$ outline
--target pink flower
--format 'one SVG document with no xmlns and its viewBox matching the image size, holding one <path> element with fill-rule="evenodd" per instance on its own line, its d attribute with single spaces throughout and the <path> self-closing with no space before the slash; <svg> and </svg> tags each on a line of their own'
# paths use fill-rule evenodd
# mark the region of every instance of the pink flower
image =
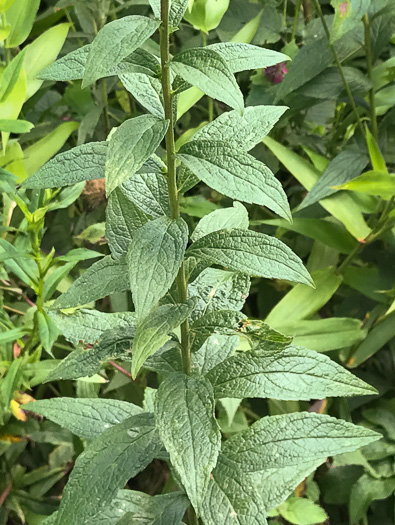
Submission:
<svg viewBox="0 0 395 525">
<path fill-rule="evenodd" d="M 288 72 L 288 70 L 286 66 L 286 62 L 282 62 L 273 66 L 268 67 L 263 70 L 264 75 L 274 84 L 278 84 L 282 82 L 284 77 Z"/>
<path fill-rule="evenodd" d="M 340 14 L 342 17 L 345 17 L 347 13 L 349 3 L 347 2 L 349 1 L 344 1 L 343 3 L 339 4 L 339 8 Z"/>
</svg>

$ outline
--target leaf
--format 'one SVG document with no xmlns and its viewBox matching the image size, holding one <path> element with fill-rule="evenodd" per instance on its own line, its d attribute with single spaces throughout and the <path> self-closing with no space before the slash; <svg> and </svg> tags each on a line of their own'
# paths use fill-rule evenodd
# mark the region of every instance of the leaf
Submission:
<svg viewBox="0 0 395 525">
<path fill-rule="evenodd" d="M 22 371 L 21 366 L 23 363 L 22 358 L 18 358 L 13 360 L 5 376 L 2 380 L 0 387 L 1 399 L 1 405 L 7 410 L 11 401 L 13 398 L 14 393 L 18 386 L 21 376 Z"/>
<path fill-rule="evenodd" d="M 8 94 L 7 97 L 0 102 L 0 114 L 2 119 L 9 120 L 16 120 L 18 117 L 22 108 L 26 90 L 26 76 L 23 68 L 22 68 L 12 89 Z M 20 176 L 24 175 L 25 169 L 23 161 L 23 154 L 21 159 L 14 159 L 12 156 L 9 160 L 11 161 L 9 165 L 3 163 L 3 166 L 6 166 L 8 170 L 13 172 Z M 7 157 L 7 153 L 11 154 L 11 148 L 15 150 L 19 148 L 21 153 L 20 147 L 18 143 L 14 143 L 13 147 L 7 148 L 9 133 L 5 132 L 1 132 L 1 136 L 3 145 L 3 152 L 5 157 Z M 14 160 L 18 161 L 13 165 Z"/>
<path fill-rule="evenodd" d="M 383 171 L 387 172 L 387 169 L 385 160 L 383 157 L 379 147 L 376 141 L 367 127 L 365 127 L 367 144 L 368 146 L 369 154 L 372 165 L 374 171 Z"/>
<path fill-rule="evenodd" d="M 345 34 L 352 30 L 356 26 L 360 23 L 362 18 L 369 8 L 372 0 L 347 0 L 341 3 L 346 6 L 346 9 L 340 9 L 339 0 L 335 4 L 335 15 L 330 34 L 330 42 L 334 43 Z"/>
<path fill-rule="evenodd" d="M 45 311 L 36 311 L 36 317 L 38 325 L 38 330 L 41 344 L 46 351 L 52 355 L 52 346 L 59 336 L 59 332 L 54 321 L 51 319 Z"/>
<path fill-rule="evenodd" d="M 80 341 L 87 343 L 95 343 L 105 331 L 118 328 L 126 328 L 137 321 L 135 312 L 126 312 L 106 313 L 96 310 L 81 309 L 72 314 L 63 314 L 58 311 L 51 311 L 50 315 L 54 320 L 59 329 L 67 340 L 73 343 L 77 343 Z"/>
<path fill-rule="evenodd" d="M 102 298 L 113 293 L 125 290 L 129 288 L 129 284 L 127 270 L 127 265 L 124 259 L 113 260 L 111 256 L 107 256 L 95 263 L 82 275 L 77 279 L 69 289 L 56 300 L 51 309 L 64 309 L 84 305 Z"/>
<path fill-rule="evenodd" d="M 59 81 L 78 80 L 83 78 L 87 59 L 90 49 L 90 43 L 77 49 L 69 53 L 41 71 L 37 77 L 43 80 Z"/>
<path fill-rule="evenodd" d="M 218 53 L 207 48 L 192 48 L 177 54 L 171 61 L 170 66 L 174 73 L 182 78 L 187 82 L 203 91 L 207 95 L 241 111 L 244 106 L 243 97 L 234 77 L 226 62 Z"/>
<path fill-rule="evenodd" d="M 132 15 L 118 19 L 107 24 L 100 30 L 89 49 L 82 85 L 83 88 L 88 86 L 100 78 L 106 76 L 108 70 L 112 69 L 139 47 L 152 35 L 159 26 L 160 22 L 149 18 L 137 15 Z"/>
<path fill-rule="evenodd" d="M 23 184 L 24 188 L 31 188 L 35 189 L 59 187 L 72 185 L 83 181 L 104 178 L 105 174 L 105 161 L 108 147 L 106 142 L 94 142 L 81 145 L 59 154 L 32 175 L 25 180 Z"/>
<path fill-rule="evenodd" d="M 184 145 L 180 150 L 177 156 L 186 167 L 213 189 L 233 199 L 266 206 L 284 218 L 291 219 L 291 215 L 287 199 L 279 181 L 274 176 L 270 169 L 250 155 L 242 152 L 236 152 L 234 147 L 229 146 L 225 142 L 201 141 L 194 140 Z"/>
<path fill-rule="evenodd" d="M 251 472 L 263 470 L 267 468 L 290 466 L 327 457 L 359 448 L 380 438 L 380 434 L 368 429 L 325 415 L 302 412 L 291 414 L 262 418 L 247 430 L 232 437 L 223 444 L 222 451 L 230 461 Z"/>
<path fill-rule="evenodd" d="M 222 141 L 241 149 L 243 151 L 248 151 L 260 142 L 271 130 L 287 108 L 282 106 L 253 106 L 251 107 L 246 107 L 242 115 L 236 110 L 225 112 L 214 120 L 197 131 L 194 135 L 191 140 Z"/>
<path fill-rule="evenodd" d="M 188 286 L 188 292 L 190 297 L 197 297 L 198 301 L 191 319 L 195 320 L 207 313 L 219 310 L 229 309 L 234 310 L 241 310 L 249 293 L 250 285 L 250 280 L 248 276 L 244 274 L 224 271 L 219 269 L 207 268 L 201 272 L 197 278 Z"/>
<path fill-rule="evenodd" d="M 14 246 L 4 239 L 0 239 L 0 261 L 4 262 L 7 269 L 13 273 L 26 284 L 33 288 L 38 279 L 37 268 L 35 262 L 25 256 L 25 253 L 21 252 Z"/>
<path fill-rule="evenodd" d="M 285 279 L 305 284 L 312 285 L 313 281 L 299 258 L 284 244 L 280 241 L 267 235 L 252 231 L 236 229 L 229 231 L 214 232 L 194 242 L 187 251 L 187 256 L 201 258 L 209 264 L 216 264 L 224 266 L 231 270 L 268 278 Z"/>
<path fill-rule="evenodd" d="M 297 525 L 314 525 L 318 523 L 324 522 L 329 518 L 323 508 L 308 499 L 299 497 L 290 497 L 287 501 L 280 505 L 279 509 L 278 509 L 282 517 L 291 523 Z"/>
<path fill-rule="evenodd" d="M 164 120 L 165 116 L 162 100 L 163 99 L 161 83 L 159 79 L 151 76 L 140 73 L 126 73 L 120 74 L 119 77 L 126 90 L 130 92 L 137 101 L 140 104 L 153 115 Z"/>
<path fill-rule="evenodd" d="M 11 28 L 7 38 L 6 47 L 9 48 L 15 48 L 24 42 L 27 38 L 33 26 L 39 6 L 41 0 L 18 0 L 18 2 L 13 3 L 9 8 L 6 15 L 7 21 Z"/>
<path fill-rule="evenodd" d="M 170 459 L 180 478 L 191 502 L 197 511 L 202 504 L 209 484 L 210 474 L 216 464 L 221 445 L 221 436 L 219 428 L 214 416 L 215 404 L 211 385 L 204 377 L 197 378 L 180 374 L 172 374 L 162 382 L 158 390 L 155 406 L 155 419 L 160 436 L 166 448 L 170 455 Z"/>
<path fill-rule="evenodd" d="M 376 195 L 386 200 L 391 199 L 395 194 L 395 174 L 390 174 L 385 171 L 368 171 L 348 182 L 339 186 L 336 186 L 336 189 L 349 190 L 370 195 Z"/>
<path fill-rule="evenodd" d="M 224 361 L 234 353 L 239 343 L 239 337 L 236 335 L 229 335 L 213 334 L 205 341 L 201 348 L 192 354 L 192 370 L 202 375 L 206 375 L 209 371 Z"/>
<path fill-rule="evenodd" d="M 207 338 L 214 333 L 228 335 L 236 335 L 239 325 L 244 316 L 242 313 L 231 310 L 214 310 L 203 315 L 190 325 L 190 330 L 192 338 L 192 353 L 202 347 Z"/>
<path fill-rule="evenodd" d="M 299 400 L 322 399 L 328 397 L 350 396 L 357 395 L 370 395 L 377 391 L 331 360 L 326 356 L 301 347 L 290 346 L 280 352 L 276 351 L 265 351 L 258 355 L 251 352 L 239 353 L 225 360 L 210 371 L 207 376 L 213 386 L 216 398 L 230 397 L 237 398 L 257 397 L 288 400 Z"/>
<path fill-rule="evenodd" d="M 155 218 L 165 215 L 171 216 L 169 201 L 168 188 L 166 179 L 164 175 L 160 173 L 137 173 L 126 180 L 122 185 L 122 190 L 125 195 L 138 206 L 141 210 Z"/>
<path fill-rule="evenodd" d="M 23 405 L 23 409 L 39 414 L 69 430 L 79 437 L 86 439 L 93 439 L 102 433 L 107 429 L 119 423 L 132 416 L 142 413 L 142 409 L 134 404 L 123 401 L 111 399 L 78 399 L 63 397 L 46 399 L 28 403 Z"/>
<path fill-rule="evenodd" d="M 376 500 L 386 500 L 395 490 L 395 477 L 393 476 L 386 479 L 376 479 L 367 474 L 363 474 L 354 484 L 351 490 L 349 505 L 350 522 L 355 523 L 362 519 L 366 516 L 369 507 L 372 502 Z"/>
<path fill-rule="evenodd" d="M 232 228 L 248 229 L 249 224 L 248 213 L 245 207 L 237 201 L 233 203 L 233 208 L 223 208 L 212 212 L 202 218 L 197 225 L 191 237 L 192 241 L 195 241 L 208 234 L 222 229 L 234 229 Z"/>
<path fill-rule="evenodd" d="M 109 196 L 112 191 L 128 178 L 138 171 L 146 160 L 154 153 L 164 136 L 168 127 L 169 122 L 150 115 L 141 115 L 125 122 L 112 134 L 109 143 L 106 164 L 106 191 Z"/>
<path fill-rule="evenodd" d="M 120 257 L 126 254 L 128 250 L 134 235 L 141 227 L 149 221 L 148 216 L 132 201 L 126 197 L 121 187 L 117 187 L 109 196 L 108 203 L 106 210 L 106 236 L 111 253 L 115 257 Z"/>
<path fill-rule="evenodd" d="M 338 186 L 351 180 L 359 175 L 367 165 L 367 157 L 358 150 L 351 148 L 342 151 L 332 160 L 320 178 L 311 189 L 308 194 L 299 207 L 299 210 L 311 205 L 335 193 L 334 186 Z"/>
<path fill-rule="evenodd" d="M 91 444 L 77 459 L 66 486 L 64 490 L 55 525 L 80 525 L 84 523 L 89 523 L 92 518 L 107 507 L 116 496 L 119 489 L 123 487 L 129 479 L 133 477 L 150 463 L 160 451 L 162 446 L 154 426 L 153 416 L 149 414 L 141 414 L 132 417 L 108 429 L 95 439 Z"/>
<path fill-rule="evenodd" d="M 196 299 L 192 298 L 182 304 L 174 305 L 166 305 L 160 306 L 148 314 L 138 325 L 134 339 L 133 350 L 132 373 L 133 377 L 135 377 L 147 358 L 152 355 L 164 345 L 170 338 L 169 333 L 183 323 L 192 312 L 196 303 Z"/>
<path fill-rule="evenodd" d="M 138 318 L 144 318 L 167 292 L 173 283 L 181 266 L 188 240 L 188 226 L 182 218 L 174 219 L 162 217 L 150 222 L 135 232 L 128 256 L 129 276 L 133 300 Z"/>
<path fill-rule="evenodd" d="M 241 71 L 248 70 L 262 69 L 272 66 L 281 62 L 288 62 L 290 59 L 287 55 L 268 49 L 245 43 L 227 42 L 222 42 L 207 46 L 207 48 L 216 52 L 224 59 L 228 67 L 233 74 Z"/>
<path fill-rule="evenodd" d="M 330 267 L 314 272 L 312 275 L 315 285 L 315 289 L 309 288 L 303 285 L 297 285 L 290 290 L 275 306 L 270 312 L 265 321 L 272 327 L 281 331 L 283 324 L 287 324 L 310 317 L 321 309 L 331 298 L 339 287 L 342 282 L 342 276 L 336 273 L 335 268 Z"/>
<path fill-rule="evenodd" d="M 28 133 L 34 126 L 33 124 L 25 120 L 16 120 L 4 119 L 0 119 L 0 131 L 17 134 L 24 133 Z"/>
<path fill-rule="evenodd" d="M 21 73 L 22 68 L 24 63 L 25 56 L 25 52 L 21 52 L 12 60 L 4 70 L 1 77 L 0 88 L 0 101 L 4 101 L 10 94 L 14 88 L 16 84 Z"/>
</svg>

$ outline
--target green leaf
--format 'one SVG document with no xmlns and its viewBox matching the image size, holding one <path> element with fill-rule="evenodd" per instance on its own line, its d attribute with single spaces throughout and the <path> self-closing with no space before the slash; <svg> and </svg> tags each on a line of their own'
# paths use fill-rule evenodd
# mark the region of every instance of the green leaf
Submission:
<svg viewBox="0 0 395 525">
<path fill-rule="evenodd" d="M 18 120 L 0 119 L 0 131 L 11 133 L 19 134 L 24 133 L 28 133 L 34 126 L 32 123 L 24 120 Z"/>
<path fill-rule="evenodd" d="M 178 156 L 183 164 L 210 187 L 231 198 L 268 207 L 283 218 L 291 219 L 291 214 L 286 196 L 279 181 L 275 178 L 270 169 L 247 153 L 237 152 L 234 147 L 224 142 L 202 141 L 195 140 L 186 144 L 180 149 Z"/>
<path fill-rule="evenodd" d="M 243 151 L 248 151 L 260 142 L 270 131 L 279 119 L 287 109 L 285 106 L 253 106 L 245 108 L 243 114 L 236 110 L 225 112 L 213 121 L 200 129 L 195 133 L 191 140 L 221 141 L 239 148 Z"/>
<path fill-rule="evenodd" d="M 227 42 L 222 42 L 207 46 L 208 49 L 212 50 L 219 54 L 225 61 L 232 73 L 236 73 L 244 70 L 261 69 L 269 67 L 279 63 L 289 61 L 290 59 L 287 55 L 268 49 L 245 43 Z"/>
<path fill-rule="evenodd" d="M 115 257 L 120 257 L 127 253 L 131 242 L 135 233 L 145 224 L 149 221 L 148 216 L 132 201 L 126 197 L 121 187 L 117 187 L 109 196 L 108 203 L 106 210 L 106 236 L 111 253 Z"/>
<path fill-rule="evenodd" d="M 197 225 L 191 237 L 192 241 L 196 241 L 208 234 L 223 229 L 234 229 L 232 228 L 248 229 L 249 224 L 248 213 L 245 207 L 237 201 L 233 203 L 233 208 L 223 208 L 212 212 L 202 218 Z"/>
<path fill-rule="evenodd" d="M 26 257 L 24 252 L 20 251 L 14 246 L 4 239 L 0 239 L 0 260 L 3 262 L 7 269 L 13 273 L 26 284 L 32 288 L 36 282 L 38 278 L 36 265 L 34 261 Z"/>
<path fill-rule="evenodd" d="M 131 403 L 110 399 L 78 399 L 63 397 L 58 398 L 45 399 L 24 404 L 22 409 L 31 411 L 41 415 L 69 430 L 81 438 L 89 439 L 93 439 L 102 433 L 107 429 L 119 423 L 132 416 L 142 413 L 142 409 Z"/>
<path fill-rule="evenodd" d="M 122 259 L 113 260 L 111 256 L 107 256 L 95 263 L 82 275 L 78 278 L 68 290 L 57 299 L 51 309 L 64 309 L 84 305 L 102 298 L 116 292 L 127 290 L 129 286 L 126 261 Z"/>
<path fill-rule="evenodd" d="M 196 298 L 192 298 L 182 304 L 174 305 L 166 305 L 160 306 L 151 312 L 138 324 L 134 340 L 133 347 L 132 376 L 136 377 L 138 372 L 148 357 L 156 353 L 170 338 L 169 332 L 175 329 L 188 318 L 195 306 L 196 302 Z"/>
<path fill-rule="evenodd" d="M 63 314 L 58 311 L 51 311 L 50 315 L 54 320 L 59 329 L 67 340 L 73 343 L 77 343 L 80 341 L 87 343 L 95 343 L 105 331 L 118 328 L 126 328 L 137 320 L 135 312 L 128 312 L 106 313 L 96 310 L 81 309 L 72 314 Z"/>
<path fill-rule="evenodd" d="M 381 197 L 386 200 L 391 199 L 395 194 L 395 174 L 390 174 L 385 171 L 368 171 L 348 182 L 339 186 L 336 186 L 336 189 L 349 190 L 370 195 L 376 195 Z"/>
<path fill-rule="evenodd" d="M 104 178 L 105 174 L 105 162 L 108 146 L 106 142 L 94 142 L 81 145 L 59 154 L 47 163 L 39 170 L 24 181 L 23 186 L 27 188 L 39 189 L 46 188 L 51 188 L 72 185 L 83 181 Z"/>
<path fill-rule="evenodd" d="M 236 335 L 239 325 L 244 316 L 242 313 L 231 310 L 214 310 L 205 314 L 200 317 L 190 325 L 192 340 L 192 350 L 193 352 L 199 349 L 204 343 L 208 337 L 214 333 L 229 335 Z"/>
<path fill-rule="evenodd" d="M 141 105 L 153 115 L 164 120 L 165 116 L 162 100 L 163 99 L 161 83 L 159 79 L 142 73 L 130 73 L 126 72 L 118 75 L 126 90 L 130 92 L 140 105 Z"/>
<path fill-rule="evenodd" d="M 77 49 L 69 53 L 41 71 L 37 77 L 44 80 L 59 81 L 79 80 L 83 78 L 85 70 L 86 63 L 90 49 L 90 43 Z"/>
<path fill-rule="evenodd" d="M 169 290 L 175 279 L 182 263 L 188 240 L 188 226 L 182 218 L 173 219 L 162 217 L 149 222 L 135 233 L 128 256 L 128 262 L 130 282 L 133 300 L 138 318 L 144 318 L 149 312 Z"/>
<path fill-rule="evenodd" d="M 165 215 L 171 216 L 169 200 L 167 181 L 164 175 L 160 173 L 137 173 L 126 180 L 122 185 L 122 190 L 125 195 L 147 214 L 155 218 Z"/>
<path fill-rule="evenodd" d="M 119 19 L 106 24 L 99 32 L 93 42 L 90 46 L 85 69 L 82 87 L 87 87 L 101 77 L 106 76 L 107 72 L 115 67 L 124 59 L 144 43 L 155 31 L 159 26 L 160 22 L 146 17 L 135 15 L 131 15 Z"/>
<path fill-rule="evenodd" d="M 235 109 L 242 110 L 244 107 L 243 96 L 238 86 L 234 77 L 225 60 L 218 53 L 207 48 L 196 48 L 192 49 L 188 49 L 176 55 L 171 62 L 170 65 L 174 73 L 178 75 L 193 86 L 195 86 L 211 97 L 225 103 Z"/>
<path fill-rule="evenodd" d="M 11 28 L 6 43 L 7 48 L 15 48 L 24 42 L 27 38 L 33 26 L 39 6 L 41 0 L 18 0 L 18 2 L 13 3 L 7 11 L 6 19 Z"/>
<path fill-rule="evenodd" d="M 192 354 L 192 370 L 202 375 L 206 375 L 209 371 L 224 361 L 234 353 L 239 343 L 239 337 L 236 335 L 230 335 L 212 334 L 205 342 L 201 347 L 201 348 Z"/>
<path fill-rule="evenodd" d="M 374 171 L 383 171 L 387 172 L 387 169 L 385 160 L 383 157 L 379 147 L 376 141 L 367 127 L 365 127 L 367 144 L 368 146 L 369 154 L 372 165 Z"/>
<path fill-rule="evenodd" d="M 141 168 L 143 164 L 156 150 L 163 138 L 168 127 L 169 122 L 150 115 L 142 115 L 128 120 L 121 125 L 111 136 L 109 143 L 106 164 L 106 191 L 108 196 L 117 187 Z"/>
<path fill-rule="evenodd" d="M 299 497 L 290 497 L 287 501 L 280 505 L 279 509 L 278 509 L 282 517 L 292 524 L 297 525 L 313 525 L 324 522 L 329 518 L 323 508 L 308 499 Z"/>
<path fill-rule="evenodd" d="M 267 235 L 252 231 L 235 229 L 231 231 L 214 232 L 194 242 L 187 251 L 187 255 L 202 259 L 209 264 L 216 264 L 224 266 L 231 270 L 268 278 L 284 279 L 310 285 L 314 284 L 309 274 L 298 257 L 284 244 L 280 241 Z"/>
<path fill-rule="evenodd" d="M 198 510 L 202 504 L 208 487 L 211 472 L 216 464 L 221 445 L 221 436 L 219 428 L 214 416 L 215 405 L 211 384 L 204 378 L 190 377 L 180 373 L 168 376 L 161 384 L 158 390 L 155 407 L 155 417 L 160 436 L 166 448 L 170 455 L 170 459 L 180 478 L 194 508 Z"/>
<path fill-rule="evenodd" d="M 240 330 L 240 334 L 249 341 L 249 348 L 252 348 L 256 352 L 265 352 L 271 350 L 280 351 L 287 347 L 292 341 L 292 337 L 289 337 L 278 332 L 265 323 L 259 320 L 246 319 L 243 324 Z"/>
<path fill-rule="evenodd" d="M 361 23 L 362 18 L 369 8 L 372 0 L 347 0 L 343 2 L 336 0 L 331 4 L 335 3 L 335 15 L 330 34 L 330 42 L 334 43 L 345 34 L 349 32 Z M 343 4 L 343 9 L 340 9 L 340 4 Z"/>
<path fill-rule="evenodd" d="M 230 438 L 223 444 L 222 451 L 228 457 L 230 461 L 252 472 L 274 467 L 281 467 L 297 465 L 308 460 L 312 461 L 345 452 L 354 450 L 379 439 L 381 435 L 368 429 L 325 415 L 304 412 L 263 418 L 254 424 L 247 430 Z"/>
<path fill-rule="evenodd" d="M 7 410 L 11 400 L 13 399 L 14 392 L 18 387 L 21 376 L 22 371 L 21 366 L 23 362 L 22 358 L 18 358 L 13 360 L 5 376 L 2 380 L 0 387 L 1 401 L 1 405 Z"/>
<path fill-rule="evenodd" d="M 350 522 L 355 523 L 361 520 L 366 516 L 370 504 L 375 500 L 384 500 L 391 496 L 395 490 L 395 477 L 393 476 L 386 479 L 376 479 L 368 474 L 363 474 L 354 484 L 351 490 L 349 504 Z"/>
<path fill-rule="evenodd" d="M 225 360 L 210 371 L 207 376 L 213 386 L 216 398 L 230 397 L 237 398 L 257 397 L 288 400 L 299 400 L 322 399 L 328 397 L 350 396 L 357 395 L 371 395 L 377 391 L 331 360 L 326 356 L 301 347 L 290 346 L 280 352 L 276 351 L 265 351 L 259 355 L 251 352 L 239 353 Z"/>
<path fill-rule="evenodd" d="M 126 482 L 146 467 L 160 451 L 162 446 L 154 425 L 153 416 L 149 414 L 141 414 L 132 417 L 110 428 L 97 437 L 85 451 L 79 455 L 64 490 L 55 525 L 79 525 L 90 522 L 90 519 L 106 508 L 116 496 L 119 489 L 125 486 Z"/>
<path fill-rule="evenodd" d="M 36 317 L 38 325 L 38 330 L 41 344 L 46 351 L 52 355 L 52 346 L 59 336 L 59 332 L 55 323 L 48 315 L 45 311 L 36 311 Z"/>
<path fill-rule="evenodd" d="M 0 102 L 4 101 L 10 94 L 14 88 L 17 82 L 23 66 L 25 57 L 25 52 L 21 52 L 11 61 L 5 69 L 1 77 L 0 88 Z"/>
</svg>

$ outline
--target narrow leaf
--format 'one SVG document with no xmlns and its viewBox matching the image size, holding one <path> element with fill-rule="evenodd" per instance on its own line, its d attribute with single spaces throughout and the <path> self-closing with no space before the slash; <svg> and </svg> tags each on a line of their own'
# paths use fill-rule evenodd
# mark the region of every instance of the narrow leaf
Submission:
<svg viewBox="0 0 395 525">
<path fill-rule="evenodd" d="M 216 52 L 224 59 L 232 73 L 235 73 L 246 70 L 259 69 L 263 69 L 272 66 L 281 62 L 288 62 L 290 59 L 287 55 L 268 49 L 245 43 L 227 42 L 222 42 L 207 46 L 207 48 Z"/>
<path fill-rule="evenodd" d="M 212 232 L 224 229 L 232 229 L 236 228 L 243 229 L 248 229 L 249 224 L 248 213 L 245 207 L 240 202 L 234 202 L 232 208 L 223 208 L 212 212 L 202 218 L 197 225 L 191 237 L 192 241 L 196 241 L 202 237 Z"/>
<path fill-rule="evenodd" d="M 69 53 L 41 71 L 37 77 L 43 80 L 60 81 L 69 81 L 82 79 L 84 75 L 86 62 L 90 51 L 90 43 Z"/>
</svg>

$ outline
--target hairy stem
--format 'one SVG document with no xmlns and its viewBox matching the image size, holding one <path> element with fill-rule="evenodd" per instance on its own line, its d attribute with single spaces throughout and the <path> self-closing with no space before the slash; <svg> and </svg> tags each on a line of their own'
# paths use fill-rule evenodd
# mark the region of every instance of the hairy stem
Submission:
<svg viewBox="0 0 395 525">
<path fill-rule="evenodd" d="M 161 0 L 161 16 L 162 24 L 160 28 L 161 79 L 163 94 L 165 117 L 169 122 L 169 126 L 166 135 L 167 168 L 169 197 L 172 218 L 176 219 L 180 217 L 179 201 L 176 176 L 176 159 L 173 110 L 172 108 L 173 100 L 169 64 L 170 59 L 169 44 L 169 0 Z M 184 373 L 189 374 L 191 370 L 191 357 L 189 331 L 189 324 L 187 319 L 181 326 L 181 344 L 183 369 Z M 185 276 L 185 271 L 183 263 L 176 278 L 179 300 L 181 302 L 185 302 L 187 298 L 187 282 Z"/>
<path fill-rule="evenodd" d="M 378 143 L 378 128 L 376 111 L 375 94 L 373 83 L 372 49 L 371 42 L 370 23 L 369 18 L 367 13 L 363 16 L 364 29 L 365 45 L 366 51 L 367 71 L 369 79 L 372 83 L 372 87 L 369 91 L 370 110 L 371 124 L 372 133 L 377 143 Z"/>
</svg>

